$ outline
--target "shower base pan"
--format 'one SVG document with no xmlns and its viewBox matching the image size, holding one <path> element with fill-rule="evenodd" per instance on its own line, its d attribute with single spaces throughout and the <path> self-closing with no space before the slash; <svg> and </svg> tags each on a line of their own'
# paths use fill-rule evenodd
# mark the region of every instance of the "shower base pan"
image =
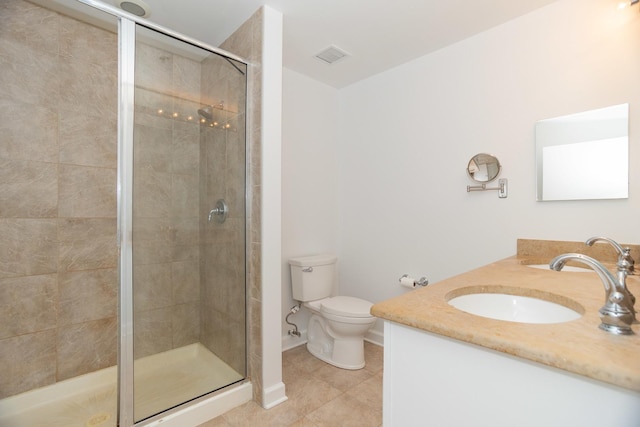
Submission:
<svg viewBox="0 0 640 427">
<path fill-rule="evenodd" d="M 117 425 L 117 367 L 114 366 L 0 400 L 0 426 L 21 427 L 112 427 Z M 135 407 L 134 411 L 136 419 L 143 419 L 192 399 L 242 380 L 242 376 L 199 343 L 198 343 L 139 359 L 135 362 Z"/>
</svg>

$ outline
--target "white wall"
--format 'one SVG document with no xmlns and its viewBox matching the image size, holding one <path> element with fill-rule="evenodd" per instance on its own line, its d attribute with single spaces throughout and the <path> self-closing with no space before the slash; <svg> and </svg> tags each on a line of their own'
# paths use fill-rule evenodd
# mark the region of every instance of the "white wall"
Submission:
<svg viewBox="0 0 640 427">
<path fill-rule="evenodd" d="M 337 140 L 329 146 L 336 154 L 315 158 L 307 168 L 296 167 L 295 179 L 316 182 L 322 195 L 334 190 L 339 198 L 332 212 L 336 219 L 324 218 L 317 232 L 307 232 L 301 244 L 285 218 L 296 215 L 295 229 L 313 230 L 318 219 L 293 203 L 311 203 L 300 189 L 283 188 L 283 258 L 288 256 L 284 248 L 305 245 L 300 248 L 313 253 L 331 246 L 326 237 L 334 220 L 339 222 L 334 238 L 338 255 L 341 293 L 368 299 L 375 302 L 406 292 L 396 284 L 401 274 L 426 275 L 432 283 L 515 253 L 517 238 L 568 240 L 580 241 L 594 235 L 604 235 L 625 243 L 640 243 L 640 14 L 637 6 L 619 12 L 616 0 L 563 0 L 439 51 L 340 90 L 337 103 L 326 120 L 333 122 L 337 108 L 339 123 L 333 134 Z M 630 199 L 606 201 L 535 202 L 534 124 L 538 120 L 626 102 L 630 103 Z M 317 89 L 319 84 L 285 72 L 284 153 L 308 138 L 316 138 L 315 129 L 305 129 L 301 117 L 314 101 L 303 97 L 304 88 Z M 466 186 L 471 183 L 464 172 L 470 157 L 482 151 L 496 155 L 504 165 L 501 177 L 509 179 L 509 198 L 499 199 L 496 192 L 466 193 Z M 294 169 L 288 156 L 283 156 L 283 181 L 288 187 Z M 318 171 L 335 170 L 334 160 L 338 162 L 337 180 L 318 181 Z M 291 291 L 283 273 L 283 295 Z M 290 102 L 296 101 L 296 117 L 292 117 Z M 323 88 L 322 92 L 330 98 L 333 91 Z M 297 140 L 289 139 L 290 134 L 300 135 Z"/>
<path fill-rule="evenodd" d="M 283 72 L 284 89 L 283 102 L 282 189 L 282 309 L 284 348 L 294 346 L 304 340 L 290 337 L 286 333 L 291 327 L 284 322 L 285 316 L 296 302 L 292 298 L 290 272 L 287 260 L 292 257 L 328 252 L 337 253 L 337 243 L 339 211 L 337 190 L 338 183 L 338 90 L 285 68 Z M 306 329 L 309 314 L 304 310 L 290 318 L 302 329 Z"/>
</svg>

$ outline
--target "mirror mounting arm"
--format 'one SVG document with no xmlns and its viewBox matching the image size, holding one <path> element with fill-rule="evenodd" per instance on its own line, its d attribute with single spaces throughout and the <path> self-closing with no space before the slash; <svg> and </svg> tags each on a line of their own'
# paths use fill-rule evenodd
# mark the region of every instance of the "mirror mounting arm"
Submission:
<svg viewBox="0 0 640 427">
<path fill-rule="evenodd" d="M 499 198 L 507 198 L 508 194 L 508 181 L 505 177 L 498 180 L 498 187 L 487 187 L 486 184 L 483 184 L 475 186 L 467 186 L 467 192 L 480 191 L 497 190 Z"/>
</svg>

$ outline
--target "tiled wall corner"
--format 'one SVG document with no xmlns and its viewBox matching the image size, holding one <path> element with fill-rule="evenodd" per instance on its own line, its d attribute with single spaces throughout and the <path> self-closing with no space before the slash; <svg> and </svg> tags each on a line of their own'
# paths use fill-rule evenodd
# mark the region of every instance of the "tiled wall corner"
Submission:
<svg viewBox="0 0 640 427">
<path fill-rule="evenodd" d="M 261 167 L 260 146 L 261 136 L 260 107 L 262 102 L 261 89 L 261 78 L 263 10 L 260 9 L 222 44 L 221 48 L 245 58 L 249 63 L 247 87 L 248 85 L 247 131 L 248 145 L 247 143 L 249 169 L 248 180 L 248 234 L 247 239 L 248 245 L 248 321 L 249 347 L 248 352 L 249 370 L 248 374 L 253 384 L 254 401 L 262 405 L 262 386 L 261 382 L 262 362 L 261 323 L 261 287 L 260 266 L 261 252 L 260 199 Z"/>
</svg>

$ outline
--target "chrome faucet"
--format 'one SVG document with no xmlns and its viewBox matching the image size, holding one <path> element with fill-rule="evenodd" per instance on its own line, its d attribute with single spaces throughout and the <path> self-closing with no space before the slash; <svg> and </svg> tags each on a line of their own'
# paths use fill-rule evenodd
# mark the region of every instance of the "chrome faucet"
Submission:
<svg viewBox="0 0 640 427">
<path fill-rule="evenodd" d="M 555 257 L 549 264 L 550 268 L 559 272 L 563 268 L 568 261 L 573 260 L 585 264 L 593 269 L 601 279 L 605 289 L 605 303 L 599 310 L 601 321 L 599 328 L 614 334 L 625 335 L 634 334 L 630 326 L 635 320 L 635 313 L 631 299 L 631 296 L 626 287 L 624 280 L 621 282 L 606 269 L 600 262 L 586 255 L 575 253 L 568 253 Z"/>
<path fill-rule="evenodd" d="M 636 312 L 633 306 L 635 305 L 636 298 L 629 290 L 626 286 L 626 276 L 629 275 L 634 274 L 634 260 L 631 256 L 629 247 L 624 248 L 613 240 L 605 237 L 590 237 L 585 243 L 590 246 L 599 241 L 603 241 L 609 243 L 616 251 L 618 255 L 617 265 L 616 263 L 618 281 L 624 285 L 628 294 L 630 295 L 634 317 Z"/>
</svg>

